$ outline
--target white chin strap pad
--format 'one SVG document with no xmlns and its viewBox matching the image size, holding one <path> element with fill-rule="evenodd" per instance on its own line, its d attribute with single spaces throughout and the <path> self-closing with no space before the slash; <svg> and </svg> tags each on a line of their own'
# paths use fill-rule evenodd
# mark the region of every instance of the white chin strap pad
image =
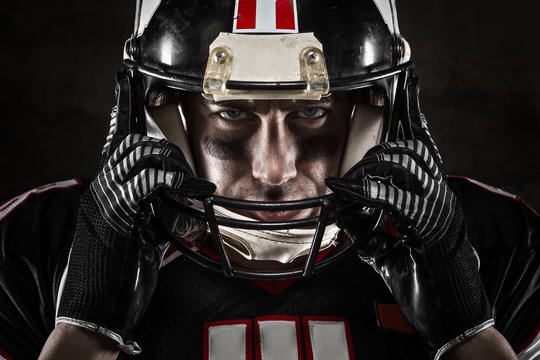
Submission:
<svg viewBox="0 0 540 360">
<path fill-rule="evenodd" d="M 383 107 L 380 107 L 367 104 L 358 104 L 355 108 L 351 121 L 346 147 L 343 156 L 339 176 L 341 177 L 350 169 L 363 158 L 368 150 L 379 143 L 381 138 L 383 119 Z"/>
<path fill-rule="evenodd" d="M 261 230 L 255 230 L 235 228 L 223 226 L 218 226 L 223 237 L 223 241 L 233 250 L 248 260 L 271 260 L 286 264 L 291 262 L 299 257 L 308 255 L 314 239 L 315 233 L 315 229 L 311 228 L 307 229 Z M 328 249 L 336 240 L 339 229 L 336 224 L 330 224 L 326 226 L 320 246 L 320 251 Z M 238 214 L 222 207 L 215 207 L 216 215 L 239 220 L 256 221 L 247 217 Z"/>
<path fill-rule="evenodd" d="M 177 105 L 171 104 L 166 104 L 161 106 L 155 107 L 148 109 L 145 108 L 146 116 L 147 135 L 156 138 L 165 139 L 179 147 L 182 151 L 188 163 L 196 176 L 196 170 L 188 141 L 184 123 L 182 119 Z"/>
</svg>

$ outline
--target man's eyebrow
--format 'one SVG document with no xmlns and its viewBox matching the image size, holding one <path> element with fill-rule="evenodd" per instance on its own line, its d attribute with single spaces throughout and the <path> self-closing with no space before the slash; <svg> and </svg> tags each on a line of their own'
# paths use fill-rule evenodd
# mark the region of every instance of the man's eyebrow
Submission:
<svg viewBox="0 0 540 360">
<path fill-rule="evenodd" d="M 217 105 L 217 104 L 214 100 L 207 98 L 203 96 L 201 96 L 200 99 L 200 103 L 206 105 Z"/>
<path fill-rule="evenodd" d="M 319 104 L 324 105 L 332 103 L 338 101 L 342 100 L 341 99 L 334 96 L 329 96 L 325 97 L 321 97 L 319 100 L 302 100 L 300 99 L 296 101 L 297 104 L 304 105 L 312 105 Z"/>
<path fill-rule="evenodd" d="M 253 99 L 235 100 L 227 100 L 216 102 L 215 100 L 204 97 L 201 97 L 201 104 L 207 105 L 222 106 L 238 106 L 240 101 L 247 101 L 253 103 L 258 100 Z M 341 101 L 342 99 L 341 97 L 331 96 L 323 97 L 318 100 L 308 100 L 296 99 L 295 104 L 304 105 L 311 105 L 324 104 L 324 105 L 332 103 Z M 262 101 L 261 99 L 257 101 Z"/>
<path fill-rule="evenodd" d="M 249 101 L 248 99 L 244 100 L 227 100 L 216 102 L 215 100 L 202 97 L 201 102 L 199 102 L 203 105 L 210 106 L 232 107 L 237 107 L 242 105 L 241 101 Z"/>
</svg>

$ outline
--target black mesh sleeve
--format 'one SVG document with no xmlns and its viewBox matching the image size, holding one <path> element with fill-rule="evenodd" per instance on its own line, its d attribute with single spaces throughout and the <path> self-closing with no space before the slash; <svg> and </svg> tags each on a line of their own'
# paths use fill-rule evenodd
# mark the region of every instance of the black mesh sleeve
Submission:
<svg viewBox="0 0 540 360">
<path fill-rule="evenodd" d="M 540 217 L 518 197 L 465 178 L 452 178 L 452 186 L 461 201 L 468 226 L 469 239 L 478 252 L 481 262 L 480 272 L 488 298 L 494 309 L 495 326 L 507 339 L 515 351 L 519 352 L 536 333 L 540 324 L 540 252 Z"/>
<path fill-rule="evenodd" d="M 445 329 L 450 338 L 454 339 L 471 329 L 492 319 L 491 307 L 486 296 L 478 269 L 478 260 L 466 234 L 466 225 L 462 220 L 461 208 L 457 207 L 455 219 L 449 228 L 446 236 L 448 241 L 441 241 L 426 249 L 426 255 L 436 286 L 437 298 L 441 300 L 442 314 L 446 319 L 442 322 L 452 327 Z"/>
<path fill-rule="evenodd" d="M 58 312 L 58 316 L 88 321 L 106 328 L 124 337 L 132 335 L 117 327 L 119 323 L 123 324 L 124 320 L 118 320 L 125 316 L 125 306 L 120 305 L 129 303 L 129 298 L 111 301 L 112 296 L 118 297 L 125 293 L 126 298 L 130 293 L 121 289 L 128 289 L 133 286 L 131 278 L 124 275 L 122 270 L 128 267 L 125 263 L 133 261 L 134 255 L 130 254 L 129 239 L 122 237 L 104 221 L 98 207 L 88 190 L 82 197 L 74 243 L 70 256 L 70 265 L 67 278 Z"/>
<path fill-rule="evenodd" d="M 36 359 L 54 326 L 57 294 L 61 278 L 65 268 L 75 225 L 77 208 L 81 189 L 78 181 L 62 182 L 57 187 L 49 185 L 50 191 L 43 187 L 22 195 L 0 206 L 0 261 L 0 347 L 13 359 Z M 12 204 L 8 209 L 7 204 Z"/>
</svg>

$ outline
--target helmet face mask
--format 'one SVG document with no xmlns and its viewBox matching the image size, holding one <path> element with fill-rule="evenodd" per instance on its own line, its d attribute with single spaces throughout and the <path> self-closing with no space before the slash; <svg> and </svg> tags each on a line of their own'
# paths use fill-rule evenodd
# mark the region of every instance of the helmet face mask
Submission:
<svg viewBox="0 0 540 360">
<path fill-rule="evenodd" d="M 254 29 L 239 29 L 238 20 L 245 12 L 234 2 L 194 2 L 141 0 L 138 4 L 135 34 L 126 42 L 125 61 L 126 75 L 131 78 L 132 130 L 167 139 L 180 146 L 193 170 L 197 170 L 185 131 L 190 120 L 185 118 L 180 99 L 184 93 L 199 93 L 216 102 L 234 99 L 281 99 L 316 100 L 336 92 L 361 90 L 373 97 L 369 104 L 357 104 L 348 118 L 351 123 L 339 177 L 361 159 L 367 150 L 378 142 L 407 136 L 407 121 L 403 119 L 401 105 L 411 68 L 406 43 L 396 31 L 398 23 L 393 15 L 395 8 L 393 1 L 349 1 L 337 7 L 333 1 L 272 1 L 268 3 L 287 3 L 294 14 L 294 21 L 288 21 L 286 30 L 268 27 L 273 25 L 255 23 Z M 205 199 L 178 199 L 172 196 L 156 200 L 153 206 L 156 217 L 164 220 L 172 242 L 189 257 L 207 267 L 223 272 L 228 276 L 267 279 L 307 276 L 320 271 L 354 252 L 354 243 L 332 225 L 342 212 L 359 212 L 359 221 L 364 222 L 367 236 L 379 222 L 382 213 L 356 203 L 346 203 L 331 194 L 320 194 L 314 198 L 277 202 L 248 200 L 215 195 Z M 278 221 L 261 221 L 237 217 L 233 212 L 284 212 L 298 209 L 312 209 L 310 213 L 317 215 L 306 219 Z M 208 228 L 206 240 L 187 240 L 178 237 L 177 230 L 188 215 Z M 288 248 L 279 248 L 280 239 L 295 243 Z M 283 16 L 277 7 L 273 16 Z M 291 232 L 303 235 L 292 239 Z M 242 16 L 244 28 L 248 17 Z M 153 107 L 164 102 L 173 103 Z"/>
</svg>

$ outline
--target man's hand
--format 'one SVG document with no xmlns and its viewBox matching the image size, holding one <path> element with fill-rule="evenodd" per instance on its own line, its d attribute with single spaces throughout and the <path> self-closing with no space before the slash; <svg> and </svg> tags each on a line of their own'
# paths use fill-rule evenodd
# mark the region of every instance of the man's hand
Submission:
<svg viewBox="0 0 540 360">
<path fill-rule="evenodd" d="M 113 112 L 110 132 L 103 153 L 102 167 L 88 189 L 81 197 L 77 224 L 68 264 L 67 278 L 61 297 L 56 324 L 66 323 L 78 326 L 105 336 L 115 341 L 126 353 L 137 353 L 141 351 L 133 338 L 134 328 L 149 303 L 157 282 L 159 267 L 164 253 L 168 245 L 162 223 L 152 215 L 151 206 L 153 199 L 173 193 L 183 196 L 202 197 L 215 192 L 215 185 L 194 176 L 180 149 L 167 141 L 136 134 L 127 134 L 126 119 L 122 119 L 123 113 Z"/>
<path fill-rule="evenodd" d="M 467 238 L 466 226 L 459 203 L 447 183 L 438 151 L 427 129 L 425 120 L 419 109 L 415 83 L 409 87 L 407 114 L 411 114 L 413 139 L 384 143 L 373 148 L 342 179 L 327 178 L 327 185 L 338 195 L 384 211 L 384 223 L 396 225 L 397 234 L 390 234 L 380 227 L 367 238 L 358 238 L 363 229 L 357 229 L 356 214 L 338 220 L 338 224 L 358 243 L 362 259 L 371 265 L 384 279 L 406 319 L 416 331 L 440 357 L 443 353 L 493 324 L 490 306 L 486 297 L 478 270 L 479 265 L 476 253 Z"/>
<path fill-rule="evenodd" d="M 468 241 L 462 213 L 455 196 L 447 185 L 444 177 L 426 146 L 418 140 L 382 144 L 374 148 L 342 179 L 328 179 L 327 184 L 336 193 L 348 199 L 358 200 L 369 206 L 385 209 L 387 222 L 397 222 L 397 237 L 378 229 L 368 240 L 355 238 L 362 229 L 356 229 L 354 216 L 337 221 L 354 240 L 362 242 L 360 248 L 362 258 L 379 272 L 392 292 L 402 312 L 416 332 L 424 338 L 434 350 L 455 345 L 453 341 L 461 336 L 467 338 L 492 324 L 489 305 L 485 296 L 478 272 L 478 262 L 474 250 Z"/>
<path fill-rule="evenodd" d="M 408 227 L 413 231 L 415 239 L 422 239 L 426 246 L 441 239 L 447 232 L 449 227 L 456 216 L 461 217 L 456 210 L 457 203 L 456 197 L 449 188 L 442 172 L 427 146 L 420 140 L 408 140 L 395 142 L 383 143 L 374 147 L 365 155 L 364 159 L 357 164 L 341 179 L 328 179 L 327 184 L 335 192 L 346 198 L 361 200 L 368 206 L 385 209 L 396 216 L 403 228 Z"/>
</svg>

